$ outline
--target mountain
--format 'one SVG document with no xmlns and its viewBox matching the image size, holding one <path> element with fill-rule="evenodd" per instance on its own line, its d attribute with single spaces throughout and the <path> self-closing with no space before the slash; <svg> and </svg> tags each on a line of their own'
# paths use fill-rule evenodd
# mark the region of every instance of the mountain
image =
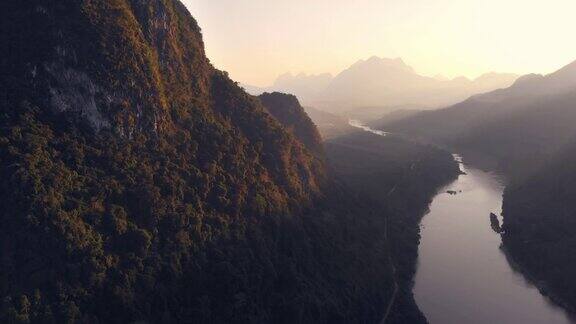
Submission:
<svg viewBox="0 0 576 324">
<path fill-rule="evenodd" d="M 329 165 L 347 185 L 364 196 L 373 200 L 375 208 L 386 210 L 390 215 L 387 220 L 387 230 L 384 234 L 389 237 L 395 264 L 395 271 L 398 275 L 396 282 L 397 292 L 393 310 L 383 323 L 414 323 L 419 321 L 412 292 L 417 265 L 418 249 L 420 238 L 420 220 L 425 215 L 432 198 L 437 194 L 438 190 L 457 178 L 460 172 L 459 166 L 449 153 L 432 146 L 418 144 L 395 136 L 382 136 L 363 131 L 345 134 L 325 141 L 325 149 Z"/>
<path fill-rule="evenodd" d="M 472 95 L 510 86 L 518 78 L 517 74 L 487 73 L 474 80 L 460 77 L 451 80 L 441 77 L 427 77 L 418 74 L 400 58 L 395 59 L 381 58 L 375 56 L 365 60 L 360 60 L 334 77 L 329 74 L 313 75 L 300 74 L 295 76 L 288 74 L 280 76 L 272 86 L 263 88 L 249 86 L 245 86 L 248 92 L 258 95 L 264 92 L 276 91 L 295 94 L 306 106 L 311 106 L 326 111 L 366 121 L 378 119 L 387 113 L 400 109 L 432 109 L 456 103 L 463 100 Z"/>
<path fill-rule="evenodd" d="M 322 158 L 311 152 L 316 134 L 292 96 L 260 100 L 247 94 L 225 74 L 212 66 L 206 57 L 200 28 L 181 2 L 174 0 L 115 0 L 55 1 L 33 0 L 29 1 L 3 1 L 0 5 L 0 183 L 0 321 L 7 323 L 131 323 L 135 322 L 262 323 L 351 323 L 379 322 L 389 304 L 394 318 L 424 319 L 418 311 L 395 303 L 393 292 L 397 278 L 386 225 L 390 212 L 374 206 L 333 179 Z"/>
<path fill-rule="evenodd" d="M 506 188 L 503 207 L 504 225 L 503 243 L 506 249 L 514 261 L 543 292 L 572 313 L 576 313 L 576 281 L 574 275 L 576 268 L 576 239 L 574 235 L 576 228 L 576 204 L 574 199 L 576 184 L 576 145 L 572 142 L 547 162 L 537 171 L 525 178 L 514 182 Z"/>
<path fill-rule="evenodd" d="M 491 91 L 495 89 L 505 88 L 511 86 L 519 77 L 519 75 L 508 73 L 502 73 L 490 72 L 482 75 L 477 78 L 473 80 L 475 91 L 478 93 L 482 93 Z"/>
<path fill-rule="evenodd" d="M 275 92 L 277 93 L 265 93 L 259 96 L 260 100 L 269 113 L 297 138 L 301 142 L 305 145 L 308 150 L 319 156 L 323 156 L 322 140 L 320 134 L 312 121 L 306 113 L 295 96 Z"/>
<path fill-rule="evenodd" d="M 335 77 L 322 96 L 325 105 L 332 104 L 338 105 L 339 109 L 345 109 L 350 110 L 357 107 L 368 106 L 382 106 L 386 107 L 411 106 L 421 109 L 430 109 L 448 105 L 463 100 L 470 95 L 509 86 L 518 77 L 511 74 L 500 74 L 492 73 L 484 75 L 473 81 L 462 77 L 449 80 L 443 80 L 422 76 L 416 73 L 413 68 L 407 65 L 400 59 L 390 59 L 374 57 L 367 60 L 361 60 Z M 389 111 L 382 109 L 382 115 Z"/>
<path fill-rule="evenodd" d="M 388 131 L 402 133 L 425 140 L 445 145 L 468 156 L 487 158 L 496 162 L 495 167 L 504 173 L 508 179 L 503 202 L 503 242 L 508 256 L 542 291 L 571 312 L 576 312 L 576 282 L 573 277 L 576 266 L 576 246 L 573 234 L 576 230 L 576 205 L 573 198 L 576 181 L 576 130 L 573 125 L 576 120 L 576 62 L 548 75 L 528 75 L 518 79 L 513 86 L 486 94 L 474 96 L 461 103 L 442 110 L 425 112 L 398 121 L 386 122 L 379 128 Z"/>
<path fill-rule="evenodd" d="M 341 106 L 351 108 L 361 106 L 373 106 L 380 105 L 395 106 L 405 104 L 410 100 L 409 95 L 413 88 L 420 88 L 425 87 L 428 82 L 433 80 L 417 75 L 412 68 L 407 65 L 400 59 L 382 59 L 377 57 L 373 57 L 367 60 L 361 60 L 339 74 L 334 79 L 324 92 L 322 99 L 333 103 L 337 103 Z"/>
<path fill-rule="evenodd" d="M 416 115 L 423 112 L 419 110 L 407 109 L 401 109 L 390 112 L 379 119 L 371 122 L 370 125 L 376 128 L 380 128 L 385 127 L 385 125 L 393 124 L 400 121 L 407 119 Z"/>
<path fill-rule="evenodd" d="M 414 116 L 390 123 L 384 122 L 378 127 L 389 131 L 405 133 L 438 143 L 442 143 L 462 149 L 474 151 L 491 156 L 498 160 L 501 168 L 516 173 L 529 169 L 546 159 L 571 141 L 576 135 L 572 125 L 576 117 L 576 110 L 573 103 L 576 98 L 576 65 L 573 63 L 556 72 L 545 76 L 529 75 L 518 79 L 511 87 L 472 97 L 463 102 L 447 108 L 435 111 L 424 111 Z"/>
</svg>

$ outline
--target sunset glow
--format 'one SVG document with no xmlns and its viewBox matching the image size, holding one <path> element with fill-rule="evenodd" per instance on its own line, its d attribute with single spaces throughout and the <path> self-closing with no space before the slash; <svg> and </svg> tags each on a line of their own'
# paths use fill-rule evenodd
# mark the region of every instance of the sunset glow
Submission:
<svg viewBox="0 0 576 324">
<path fill-rule="evenodd" d="M 382 57 L 401 57 L 421 74 L 430 75 L 442 74 L 448 78 L 462 75 L 472 78 L 489 71 L 520 73 L 549 73 L 576 59 L 576 43 L 570 40 L 571 32 L 576 29 L 576 21 L 572 18 L 576 10 L 576 1 L 570 0 L 529 1 L 519 0 L 319 0 L 270 1 L 264 0 L 183 0 L 202 26 L 208 55 L 217 67 L 226 70 L 237 80 L 254 85 L 268 85 L 280 74 L 288 72 L 297 73 L 337 73 L 358 60 L 375 55 Z"/>
</svg>

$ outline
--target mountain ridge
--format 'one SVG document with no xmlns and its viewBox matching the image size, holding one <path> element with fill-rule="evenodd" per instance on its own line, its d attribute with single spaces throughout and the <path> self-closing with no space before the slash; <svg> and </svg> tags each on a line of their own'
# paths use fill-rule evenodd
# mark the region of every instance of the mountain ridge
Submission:
<svg viewBox="0 0 576 324">
<path fill-rule="evenodd" d="M 0 118 L 0 200 L 5 207 L 0 210 L 0 321 L 13 323 L 110 322 L 194 322 L 233 323 L 371 321 L 380 317 L 392 282 L 387 244 L 380 235 L 385 216 L 329 179 L 323 161 L 312 153 L 261 104 L 260 100 L 246 93 L 224 73 L 213 68 L 205 55 L 199 26 L 179 0 L 117 0 L 53 1 L 35 0 L 27 2 L 1 2 L 0 11 Z"/>
<path fill-rule="evenodd" d="M 280 81 L 269 87 L 256 87 L 244 86 L 248 91 L 256 95 L 265 92 L 277 91 L 293 93 L 307 106 L 312 106 L 319 109 L 338 114 L 351 114 L 355 119 L 354 110 L 363 107 L 373 107 L 379 116 L 392 111 L 397 107 L 411 107 L 419 109 L 431 109 L 444 105 L 455 103 L 471 95 L 485 92 L 511 85 L 518 76 L 513 74 L 505 73 L 488 72 L 472 80 L 462 77 L 442 80 L 420 75 L 400 58 L 390 59 L 373 56 L 367 59 L 358 61 L 331 78 L 325 77 L 322 82 L 312 82 L 313 76 L 306 78 L 293 77 L 290 81 L 290 85 L 283 85 Z"/>
<path fill-rule="evenodd" d="M 322 139 L 315 125 L 310 118 L 295 96 L 276 92 L 274 93 L 264 93 L 258 97 L 268 111 L 273 116 L 311 151 L 319 157 L 323 157 L 323 152 Z"/>
<path fill-rule="evenodd" d="M 511 87 L 472 97 L 458 104 L 436 111 L 427 111 L 388 123 L 384 121 L 378 128 L 385 131 L 398 132 L 430 142 L 444 145 L 457 152 L 463 153 L 464 159 L 473 164 L 476 156 L 489 160 L 494 160 L 491 170 L 499 172 L 507 178 L 503 204 L 503 244 L 508 256 L 518 267 L 542 292 L 571 313 L 576 311 L 573 274 L 576 268 L 574 241 L 575 222 L 574 187 L 576 176 L 573 165 L 576 160 L 576 131 L 573 124 L 576 119 L 576 61 L 549 75 L 532 74 L 520 78 Z"/>
<path fill-rule="evenodd" d="M 508 126 L 517 131 L 522 128 L 524 140 L 520 142 L 527 142 L 525 150 L 529 151 L 529 143 L 536 144 L 536 140 L 549 136 L 549 149 L 559 148 L 570 140 L 572 132 L 567 122 L 573 114 L 570 102 L 576 87 L 576 71 L 572 67 L 574 63 L 558 71 L 545 76 L 529 75 L 520 78 L 511 87 L 473 96 L 462 102 L 446 108 L 434 111 L 425 111 L 405 119 L 388 124 L 384 121 L 379 127 L 394 131 L 404 132 L 449 145 L 486 147 L 478 142 L 494 143 L 493 147 L 497 147 L 496 143 L 502 146 L 517 141 L 512 139 L 512 133 L 507 134 L 503 123 L 510 122 Z M 510 136 L 508 141 L 502 142 L 494 137 L 501 135 Z M 506 148 L 492 153 L 500 157 L 504 157 Z M 545 149 L 538 143 L 539 148 Z M 531 137 L 535 142 L 530 142 Z M 541 152 L 541 156 L 547 155 Z"/>
</svg>

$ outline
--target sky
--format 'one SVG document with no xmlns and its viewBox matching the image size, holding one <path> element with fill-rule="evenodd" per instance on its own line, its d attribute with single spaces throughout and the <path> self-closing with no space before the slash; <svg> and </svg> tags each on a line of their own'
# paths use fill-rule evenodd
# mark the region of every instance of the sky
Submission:
<svg viewBox="0 0 576 324">
<path fill-rule="evenodd" d="M 572 39 L 576 27 L 576 0 L 289 0 L 182 0 L 202 27 L 208 57 L 216 67 L 227 72 L 237 81 L 256 86 L 271 85 L 278 75 L 289 72 L 315 74 L 326 72 L 336 74 L 359 60 L 375 56 L 391 58 L 400 57 L 420 74 L 433 76 L 438 74 L 447 77 L 465 76 L 471 78 L 493 71 L 523 74 L 532 73 L 551 73 L 576 59 L 576 42 Z"/>
</svg>

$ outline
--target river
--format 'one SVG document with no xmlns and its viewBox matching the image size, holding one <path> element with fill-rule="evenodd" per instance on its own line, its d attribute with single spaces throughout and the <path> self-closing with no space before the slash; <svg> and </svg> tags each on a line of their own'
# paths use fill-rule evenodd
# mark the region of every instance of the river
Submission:
<svg viewBox="0 0 576 324">
<path fill-rule="evenodd" d="M 435 197 L 430 207 L 430 211 L 423 219 L 421 226 L 421 240 L 419 248 L 419 261 L 414 290 L 414 294 L 418 305 L 431 324 L 471 323 L 494 324 L 520 323 L 524 324 L 537 323 L 555 324 L 571 322 L 564 311 L 553 304 L 545 297 L 519 273 L 514 270 L 501 247 L 501 237 L 490 227 L 490 212 L 500 216 L 504 186 L 498 175 L 461 165 L 465 173 Z"/>
<path fill-rule="evenodd" d="M 415 280 L 414 294 L 417 304 L 431 324 L 555 324 L 574 323 L 565 312 L 540 293 L 537 288 L 528 282 L 522 274 L 514 270 L 501 247 L 502 242 L 499 234 L 491 228 L 490 214 L 494 212 L 502 223 L 501 213 L 504 185 L 503 180 L 496 174 L 479 170 L 461 163 L 461 168 L 465 173 L 435 196 L 430 206 L 430 211 L 422 220 L 417 274 Z M 388 133 L 374 130 L 356 121 L 350 121 L 351 126 L 382 136 L 390 135 Z M 459 157 L 455 156 L 456 160 L 462 162 Z"/>
<path fill-rule="evenodd" d="M 388 134 L 389 133 L 380 130 L 376 130 L 371 128 L 368 126 L 364 125 L 361 121 L 355 120 L 349 120 L 349 125 L 351 126 L 365 131 L 371 133 L 381 136 L 387 136 Z"/>
</svg>

